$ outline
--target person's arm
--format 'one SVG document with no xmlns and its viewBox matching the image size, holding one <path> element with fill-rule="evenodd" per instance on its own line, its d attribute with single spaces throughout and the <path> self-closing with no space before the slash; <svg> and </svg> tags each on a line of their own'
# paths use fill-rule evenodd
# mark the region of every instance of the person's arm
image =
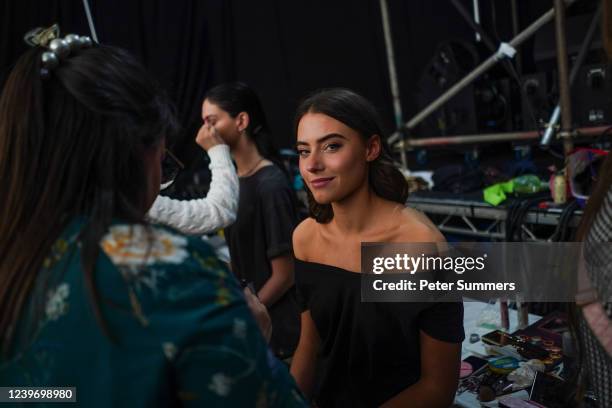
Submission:
<svg viewBox="0 0 612 408">
<path fill-rule="evenodd" d="M 271 272 L 269 277 L 259 289 L 258 296 L 267 307 L 271 306 L 283 296 L 294 283 L 294 271 L 292 241 L 292 235 L 297 222 L 297 212 L 292 196 L 291 188 L 288 183 L 275 182 L 264 187 L 260 192 L 260 205 L 261 211 L 259 215 L 263 218 L 265 244 L 266 248 L 266 255 L 270 263 Z"/>
<path fill-rule="evenodd" d="M 166 197 L 158 196 L 148 214 L 148 218 L 153 221 L 173 227 L 184 233 L 191 234 L 206 234 L 228 226 L 235 221 L 238 206 L 239 188 L 239 181 L 229 151 L 229 146 L 224 144 L 214 129 L 203 125 L 198 134 L 196 142 L 207 151 L 211 161 L 209 166 L 212 176 L 209 192 L 205 198 L 192 200 L 177 200 Z"/>
<path fill-rule="evenodd" d="M 290 372 L 302 392 L 307 398 L 311 398 L 313 390 L 316 370 L 317 358 L 320 348 L 320 338 L 309 310 L 305 310 L 301 315 L 301 327 L 300 338 L 291 363 Z"/>
<path fill-rule="evenodd" d="M 309 308 L 309 293 L 300 285 L 299 278 L 296 283 L 296 287 L 297 299 L 302 311 L 301 316 L 301 322 L 300 337 L 291 362 L 290 372 L 303 394 L 308 398 L 312 398 L 318 359 L 321 345 L 321 340 L 315 324 L 312 318 Z M 300 223 L 295 229 L 292 237 L 292 241 L 295 258 L 301 260 L 309 260 L 308 254 L 314 233 L 313 228 L 314 220 L 309 218 Z"/>
<path fill-rule="evenodd" d="M 249 287 L 245 287 L 243 291 L 247 304 L 261 332 L 267 343 L 271 342 L 270 341 L 272 332 L 272 328 L 271 319 L 268 312 L 266 308 L 263 304 L 251 290 Z"/>
<path fill-rule="evenodd" d="M 294 285 L 294 270 L 293 259 L 291 255 L 288 254 L 274 258 L 270 261 L 272 270 L 270 278 L 265 283 L 258 292 L 258 296 L 261 302 L 268 307 L 272 306 L 277 301 Z"/>
<path fill-rule="evenodd" d="M 461 343 L 450 343 L 435 339 L 421 331 L 420 334 L 421 376 L 418 382 L 407 388 L 383 404 L 382 407 L 388 408 L 409 406 L 415 408 L 446 408 L 452 405 L 458 385 L 461 353 Z"/>
</svg>

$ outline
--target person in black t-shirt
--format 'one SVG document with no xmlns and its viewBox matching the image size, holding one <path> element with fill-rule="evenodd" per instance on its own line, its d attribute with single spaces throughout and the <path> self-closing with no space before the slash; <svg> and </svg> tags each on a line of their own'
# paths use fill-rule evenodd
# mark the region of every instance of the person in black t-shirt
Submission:
<svg viewBox="0 0 612 408">
<path fill-rule="evenodd" d="M 239 178 L 240 195 L 236 222 L 224 230 L 230 253 L 232 270 L 238 278 L 252 284 L 260 300 L 268 309 L 272 322 L 272 334 L 270 346 L 279 358 L 286 358 L 293 354 L 299 335 L 299 310 L 295 299 L 292 246 L 292 234 L 298 220 L 295 196 L 267 131 L 267 122 L 257 95 L 247 85 L 238 82 L 219 85 L 211 89 L 205 96 L 202 113 L 205 123 L 213 126 L 228 145 L 236 165 Z"/>
<path fill-rule="evenodd" d="M 361 242 L 444 242 L 443 236 L 423 214 L 404 206 L 409 191 L 403 175 L 392 165 L 375 108 L 364 98 L 344 88 L 319 91 L 306 99 L 298 108 L 296 122 L 300 172 L 308 189 L 310 217 L 301 223 L 294 232 L 295 272 L 296 286 L 302 309 L 300 339 L 292 361 L 291 372 L 304 393 L 313 397 L 320 408 L 397 406 L 437 408 L 451 406 L 458 384 L 461 344 L 464 338 L 462 303 L 381 303 L 361 301 Z M 317 357 L 321 359 L 322 369 L 316 370 Z"/>
</svg>

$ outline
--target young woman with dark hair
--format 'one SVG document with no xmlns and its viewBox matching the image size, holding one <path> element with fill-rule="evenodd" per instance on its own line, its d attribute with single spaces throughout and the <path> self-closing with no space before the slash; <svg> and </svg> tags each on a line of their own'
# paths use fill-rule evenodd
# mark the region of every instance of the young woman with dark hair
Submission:
<svg viewBox="0 0 612 408">
<path fill-rule="evenodd" d="M 291 237 L 298 220 L 296 199 L 281 161 L 271 139 L 265 115 L 258 97 L 253 90 L 243 83 L 237 82 L 219 85 L 208 91 L 205 97 L 202 115 L 206 123 L 211 125 L 228 145 L 236 164 L 239 178 L 240 193 L 236 223 L 225 229 L 226 240 L 229 248 L 232 268 L 237 277 L 252 284 L 261 302 L 268 307 L 273 327 L 270 346 L 279 357 L 286 358 L 293 354 L 299 335 L 299 311 L 295 298 L 293 270 L 292 242 Z"/>
<path fill-rule="evenodd" d="M 218 262 L 212 249 L 199 240 L 187 238 L 172 230 L 146 223 L 145 214 L 159 193 L 165 139 L 175 134 L 176 122 L 171 105 L 138 61 L 120 49 L 96 45 L 76 35 L 58 39 L 41 38 L 38 46 L 24 54 L 11 72 L 0 97 L 0 287 L 0 384 L 18 387 L 76 386 L 78 403 L 86 407 L 231 406 L 250 406 L 262 400 L 276 406 L 303 405 L 287 369 L 271 356 L 236 280 Z"/>
<path fill-rule="evenodd" d="M 300 159 L 300 171 L 308 189 L 311 216 L 296 228 L 293 238 L 296 261 L 296 285 L 303 310 L 301 317 L 301 335 L 291 366 L 291 372 L 303 392 L 314 397 L 319 407 L 352 406 L 447 407 L 452 403 L 458 383 L 461 343 L 464 339 L 462 303 L 361 303 L 361 242 L 441 242 L 445 239 L 424 215 L 404 206 L 409 191 L 402 174 L 392 165 L 375 108 L 364 98 L 347 89 L 331 89 L 318 92 L 307 98 L 298 109 L 296 117 L 297 147 Z M 317 357 L 321 357 L 322 369 L 316 370 Z M 315 379 L 317 372 L 323 375 Z"/>
</svg>

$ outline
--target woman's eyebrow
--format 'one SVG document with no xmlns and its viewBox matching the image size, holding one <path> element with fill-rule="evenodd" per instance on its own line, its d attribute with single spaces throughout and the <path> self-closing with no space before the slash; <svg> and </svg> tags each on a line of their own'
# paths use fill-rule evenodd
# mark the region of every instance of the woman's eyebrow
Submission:
<svg viewBox="0 0 612 408">
<path fill-rule="evenodd" d="M 349 140 L 346 137 L 340 134 L 336 133 L 330 133 L 318 139 L 316 142 L 318 144 L 322 143 L 330 139 L 335 138 L 340 138 L 345 140 Z M 301 141 L 298 140 L 296 144 L 297 146 L 304 145 L 308 145 L 308 143 Z"/>
</svg>

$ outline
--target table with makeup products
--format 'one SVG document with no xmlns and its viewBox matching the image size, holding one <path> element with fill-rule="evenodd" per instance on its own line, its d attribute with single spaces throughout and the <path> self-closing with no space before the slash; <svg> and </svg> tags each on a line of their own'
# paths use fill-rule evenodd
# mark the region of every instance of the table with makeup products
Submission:
<svg viewBox="0 0 612 408">
<path fill-rule="evenodd" d="M 528 313 L 528 328 L 517 331 L 519 320 L 517 310 L 510 308 L 508 312 L 508 329 L 503 333 L 513 333 L 512 339 L 519 339 L 519 348 L 522 355 L 513 352 L 517 348 L 491 346 L 484 343 L 481 338 L 491 339 L 491 333 L 500 328 L 500 302 L 494 304 L 464 300 L 464 327 L 466 337 L 462 345 L 462 368 L 459 389 L 456 395 L 454 407 L 513 407 L 522 408 L 543 406 L 526 402 L 532 397 L 537 398 L 532 393 L 549 393 L 549 381 L 557 381 L 557 376 L 564 370 L 564 365 L 568 360 L 563 355 L 559 341 L 567 323 L 563 314 L 555 312 L 543 317 Z M 539 360 L 524 358 L 531 345 L 537 345 L 535 352 L 544 350 L 556 360 L 551 360 L 548 356 Z M 518 368 L 526 375 L 523 380 L 530 385 L 514 390 L 519 382 L 514 383 L 514 378 L 507 375 Z M 534 376 L 537 388 L 532 383 L 536 368 L 547 373 L 539 372 Z M 492 350 L 502 351 L 502 355 L 493 356 Z M 556 340 L 554 342 L 546 337 L 550 332 Z M 483 390 L 484 380 L 488 381 L 487 390 Z M 521 348 L 520 344 L 524 344 L 529 347 Z"/>
</svg>

